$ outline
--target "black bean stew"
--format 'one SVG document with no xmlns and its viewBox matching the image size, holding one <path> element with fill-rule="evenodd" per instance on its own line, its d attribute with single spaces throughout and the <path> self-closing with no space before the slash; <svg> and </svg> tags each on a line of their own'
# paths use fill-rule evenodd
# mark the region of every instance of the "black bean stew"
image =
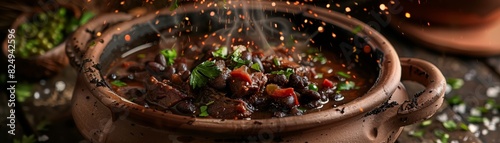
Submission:
<svg viewBox="0 0 500 143">
<path fill-rule="evenodd" d="M 362 69 L 347 65 L 334 53 L 313 48 L 301 50 L 297 48 L 275 47 L 271 55 L 242 45 L 229 47 L 219 46 L 199 46 L 186 44 L 175 48 L 168 47 L 155 44 L 147 50 L 134 54 L 114 63 L 110 74 L 106 77 L 112 88 L 117 94 L 128 100 L 141 105 L 170 113 L 191 116 L 227 119 L 269 118 L 301 115 L 328 109 L 351 101 L 367 92 L 376 80 L 376 73 L 364 73 Z"/>
</svg>

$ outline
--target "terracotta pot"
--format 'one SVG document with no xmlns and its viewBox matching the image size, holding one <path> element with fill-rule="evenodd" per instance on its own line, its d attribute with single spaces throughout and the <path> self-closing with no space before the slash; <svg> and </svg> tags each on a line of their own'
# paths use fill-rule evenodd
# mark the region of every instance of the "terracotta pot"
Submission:
<svg viewBox="0 0 500 143">
<path fill-rule="evenodd" d="M 452 53 L 456 53 L 471 56 L 488 56 L 500 54 L 500 42 L 497 37 L 500 36 L 500 1 L 494 0 L 481 0 L 477 1 L 457 0 L 420 0 L 416 1 L 400 0 L 394 0 L 394 5 L 388 0 L 383 0 L 380 2 L 393 9 L 390 16 L 390 23 L 395 29 L 408 36 L 413 40 L 438 50 Z M 411 14 L 409 18 L 405 16 L 407 13 Z"/>
<path fill-rule="evenodd" d="M 86 50 L 72 101 L 73 106 L 72 111 L 76 125 L 85 138 L 94 142 L 216 142 L 242 142 L 246 141 L 273 142 L 394 142 L 405 126 L 431 117 L 442 104 L 446 84 L 443 76 L 437 68 L 428 62 L 416 59 L 400 59 L 390 43 L 380 34 L 362 22 L 328 10 L 308 5 L 296 5 L 278 2 L 232 1 L 226 5 L 210 3 L 183 6 L 173 11 L 166 9 L 116 25 L 108 30 L 96 40 L 100 42 Z M 312 40 L 321 45 L 327 45 L 325 49 L 343 53 L 347 60 L 353 64 L 371 67 L 370 71 L 379 72 L 378 80 L 365 95 L 343 105 L 321 111 L 298 116 L 279 118 L 243 120 L 228 120 L 201 118 L 171 114 L 145 107 L 131 102 L 119 96 L 110 89 L 107 82 L 103 78 L 109 72 L 111 63 L 121 58 L 122 54 L 148 42 L 159 41 L 157 31 L 179 28 L 183 28 L 188 23 L 198 29 L 182 34 L 211 34 L 210 29 L 224 27 L 224 23 L 217 23 L 218 15 L 227 15 L 228 7 L 234 14 L 240 12 L 243 6 L 256 16 L 262 11 L 266 18 L 283 17 L 299 26 L 306 19 L 312 24 L 304 24 L 302 32 L 311 34 Z M 412 80 L 422 84 L 427 88 L 423 92 L 414 96 L 408 96 L 400 80 Z M 353 45 L 364 43 L 374 47 L 369 54 L 363 52 L 362 45 L 353 49 Z M 329 47 L 329 45 L 348 45 L 348 49 L 337 46 Z M 211 14 L 215 15 L 216 20 L 212 20 Z M 357 29 L 356 35 L 352 34 Z"/>
<path fill-rule="evenodd" d="M 16 70 L 16 76 L 33 79 L 42 78 L 52 76 L 56 74 L 68 65 L 69 61 L 64 51 L 65 47 L 65 40 L 63 42 L 57 45 L 45 53 L 44 54 L 28 58 L 24 58 L 18 57 L 15 58 Z M 47 11 L 43 9 L 47 9 L 54 10 L 59 7 L 52 6 L 43 8 L 35 8 L 31 11 L 21 14 L 14 22 L 11 27 L 11 29 L 16 29 L 22 24 L 28 21 L 34 16 L 39 13 Z M 59 6 L 68 9 L 74 17 L 79 18 L 81 15 L 81 10 L 73 5 L 69 5 L 63 4 Z M 8 37 L 4 40 L 2 49 L 5 57 L 9 54 L 8 51 Z M 18 50 L 14 51 L 18 53 Z"/>
</svg>

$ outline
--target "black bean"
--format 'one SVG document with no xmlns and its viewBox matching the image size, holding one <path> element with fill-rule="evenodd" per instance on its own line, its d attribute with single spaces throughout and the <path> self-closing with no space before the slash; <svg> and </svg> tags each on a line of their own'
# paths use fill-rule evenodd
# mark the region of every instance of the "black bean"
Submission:
<svg viewBox="0 0 500 143">
<path fill-rule="evenodd" d="M 165 70 L 165 67 L 160 64 L 156 62 L 148 62 L 146 66 L 146 70 L 149 70 L 147 71 L 153 74 L 158 75 L 163 71 Z"/>
<path fill-rule="evenodd" d="M 276 102 L 279 102 L 277 103 L 283 106 L 281 107 L 286 107 L 290 108 L 294 106 L 295 106 L 295 100 L 293 96 L 287 96 L 289 97 L 278 98 L 277 97 Z"/>
<path fill-rule="evenodd" d="M 191 74 L 191 72 L 187 70 L 187 71 L 182 72 L 181 77 L 183 81 L 187 81 L 189 78 Z"/>
<path fill-rule="evenodd" d="M 188 70 L 187 65 L 188 64 L 182 62 L 178 64 L 176 69 L 178 73 L 180 73 L 184 71 L 187 71 Z"/>
<path fill-rule="evenodd" d="M 161 54 L 158 54 L 157 56 L 156 54 L 155 61 L 156 62 L 163 66 L 167 66 L 165 65 L 167 64 L 165 56 Z"/>
<path fill-rule="evenodd" d="M 301 89 L 305 88 L 308 84 L 308 82 L 307 78 L 303 77 L 300 76 L 294 73 L 290 75 L 288 85 L 293 87 Z"/>
<path fill-rule="evenodd" d="M 285 75 L 281 74 L 269 74 L 268 77 L 269 81 L 267 82 L 272 83 L 279 85 L 279 86 L 283 86 L 288 82 Z"/>
<path fill-rule="evenodd" d="M 171 78 L 172 74 L 176 73 L 176 69 L 172 66 L 168 66 L 167 68 L 166 66 L 164 73 L 163 72 L 163 77 L 169 79 Z"/>
<path fill-rule="evenodd" d="M 293 106 L 295 107 L 291 108 L 290 113 L 290 115 L 298 116 L 299 115 L 303 115 L 303 111 L 299 109 L 298 110 L 298 106 Z"/>
<path fill-rule="evenodd" d="M 253 60 L 252 59 L 252 54 L 250 53 L 251 52 L 245 51 L 241 53 L 241 59 L 247 61 Z"/>
<path fill-rule="evenodd" d="M 321 99 L 321 95 L 317 92 L 312 90 L 306 90 L 301 94 L 302 96 L 301 98 L 305 99 L 309 101 L 316 101 L 320 99 Z"/>
<path fill-rule="evenodd" d="M 191 102 L 184 100 L 185 101 L 180 101 L 175 107 L 176 110 L 182 114 L 191 114 L 195 113 L 196 109 L 196 108 Z"/>
</svg>

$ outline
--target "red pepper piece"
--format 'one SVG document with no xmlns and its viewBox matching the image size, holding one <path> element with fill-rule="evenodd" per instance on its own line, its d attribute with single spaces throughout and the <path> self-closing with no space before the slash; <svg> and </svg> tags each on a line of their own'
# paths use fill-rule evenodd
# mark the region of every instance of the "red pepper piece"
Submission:
<svg viewBox="0 0 500 143">
<path fill-rule="evenodd" d="M 295 101 L 295 105 L 299 105 L 299 102 L 296 94 L 295 93 L 293 88 L 285 88 L 281 89 L 278 89 L 274 90 L 273 94 L 271 96 L 275 98 L 282 98 L 290 96 L 293 96 Z"/>
<path fill-rule="evenodd" d="M 238 68 L 230 72 L 231 77 L 233 77 L 238 78 L 242 80 L 250 83 L 251 85 L 252 83 L 251 76 L 243 69 L 245 68 Z"/>
<path fill-rule="evenodd" d="M 333 82 L 327 79 L 324 79 L 322 85 L 324 88 L 333 88 L 334 85 Z"/>
</svg>

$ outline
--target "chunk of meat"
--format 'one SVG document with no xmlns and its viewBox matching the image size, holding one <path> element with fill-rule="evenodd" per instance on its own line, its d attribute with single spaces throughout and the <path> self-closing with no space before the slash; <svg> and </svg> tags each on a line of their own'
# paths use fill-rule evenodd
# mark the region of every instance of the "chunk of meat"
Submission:
<svg viewBox="0 0 500 143">
<path fill-rule="evenodd" d="M 159 82 L 155 77 L 151 76 L 147 86 L 146 87 L 147 92 L 146 99 L 149 103 L 159 106 L 163 108 L 167 109 L 171 107 L 181 100 L 187 99 L 191 98 L 188 95 L 181 92 L 175 88 L 169 85 L 162 82 Z"/>
<path fill-rule="evenodd" d="M 239 78 L 230 77 L 230 89 L 232 93 L 232 97 L 236 98 L 240 98 L 255 94 L 259 91 L 261 91 L 267 82 L 268 81 L 267 76 L 266 76 L 261 72 L 254 72 L 256 73 L 252 73 L 251 78 L 252 83 L 250 83 Z"/>
<path fill-rule="evenodd" d="M 230 119 L 238 119 L 250 117 L 250 116 L 253 112 L 253 107 L 242 100 L 238 99 L 234 99 L 224 98 L 226 99 L 214 101 L 213 104 L 209 105 L 207 109 L 207 113 L 208 112 L 210 116 L 217 118 Z"/>
<path fill-rule="evenodd" d="M 216 62 L 215 60 L 215 65 L 221 72 L 221 74 L 212 80 L 209 81 L 209 85 L 214 88 L 220 90 L 222 90 L 226 88 L 227 84 L 227 80 L 230 76 L 230 74 L 231 70 L 227 68 L 224 61 L 222 60 L 217 60 Z"/>
</svg>

